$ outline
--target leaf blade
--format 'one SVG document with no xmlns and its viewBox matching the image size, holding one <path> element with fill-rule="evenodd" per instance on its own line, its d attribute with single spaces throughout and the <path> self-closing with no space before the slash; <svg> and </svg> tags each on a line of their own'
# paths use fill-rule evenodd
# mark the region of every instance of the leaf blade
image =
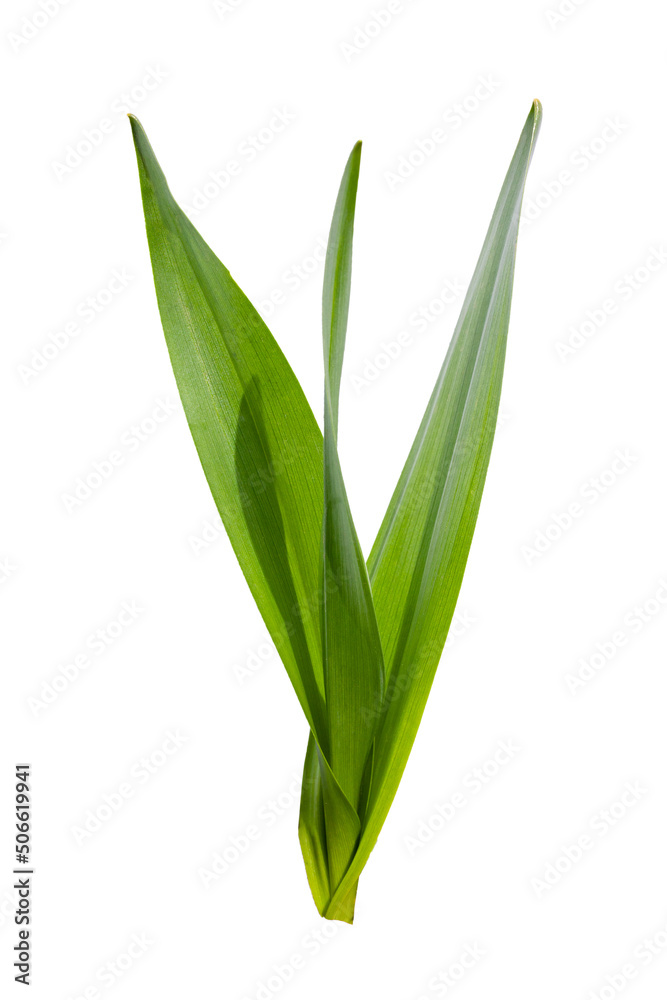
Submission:
<svg viewBox="0 0 667 1000">
<path fill-rule="evenodd" d="M 370 808 L 355 856 L 327 911 L 333 915 L 368 859 L 393 800 L 413 744 L 455 608 L 479 508 L 497 418 L 509 318 L 521 199 L 541 120 L 540 103 L 534 101 L 505 179 L 447 356 L 413 446 L 368 561 L 376 609 L 382 635 L 387 675 L 394 687 L 388 687 L 375 745 L 375 765 Z"/>
<path fill-rule="evenodd" d="M 321 476 L 322 440 L 317 423 L 289 364 L 258 313 L 176 203 L 139 120 L 130 116 L 138 163 L 148 240 L 160 313 L 178 388 L 201 463 L 233 548 L 257 604 L 287 670 L 312 731 L 325 749 L 328 742 L 319 628 L 319 574 L 318 557 L 323 501 Z"/>
<path fill-rule="evenodd" d="M 306 762 L 310 779 L 313 759 L 317 762 L 318 782 L 305 781 L 302 796 L 303 823 L 299 831 L 307 872 L 317 906 L 323 910 L 331 894 L 322 873 L 323 856 L 329 861 L 325 837 L 321 838 L 319 811 L 324 815 L 335 839 L 331 854 L 339 878 L 358 840 L 360 821 L 326 761 L 329 738 L 324 692 L 320 613 L 320 551 L 323 511 L 323 438 L 297 379 L 261 317 L 176 203 L 139 120 L 130 115 L 138 163 L 148 240 L 160 313 L 176 381 L 202 467 L 238 561 L 291 680 L 312 731 Z"/>
<path fill-rule="evenodd" d="M 323 296 L 323 342 L 325 371 L 323 573 L 323 649 L 326 702 L 330 736 L 329 764 L 346 796 L 358 813 L 361 787 L 375 732 L 374 710 L 381 704 L 384 674 L 382 650 L 366 563 L 355 529 L 342 475 L 337 446 L 338 400 L 349 309 L 353 232 L 361 149 L 358 142 L 350 154 L 339 189 L 327 247 Z M 333 888 L 338 879 L 332 876 Z"/>
</svg>

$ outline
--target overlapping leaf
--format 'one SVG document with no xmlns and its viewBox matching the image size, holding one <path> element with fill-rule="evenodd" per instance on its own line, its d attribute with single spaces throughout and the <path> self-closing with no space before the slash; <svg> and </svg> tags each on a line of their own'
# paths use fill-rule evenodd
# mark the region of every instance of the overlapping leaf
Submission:
<svg viewBox="0 0 667 1000">
<path fill-rule="evenodd" d="M 359 142 L 350 155 L 335 208 L 325 263 L 323 307 L 323 335 L 325 374 L 324 439 L 323 605 L 322 635 L 326 709 L 329 725 L 329 762 L 338 782 L 356 811 L 360 812 L 360 796 L 375 732 L 375 720 L 382 703 L 384 680 L 383 655 L 367 568 L 352 519 L 337 451 L 338 401 L 349 306 L 353 225 L 361 146 Z"/>
<path fill-rule="evenodd" d="M 295 375 L 262 319 L 176 203 L 139 120 L 130 115 L 138 163 L 146 226 L 160 315 L 181 399 L 206 478 L 244 575 L 285 666 L 311 729 L 313 759 L 317 762 L 319 808 L 325 803 L 330 836 L 325 861 L 335 874 L 334 888 L 346 868 L 360 832 L 359 818 L 329 766 L 329 732 L 322 650 L 321 607 L 324 599 L 321 560 L 323 508 L 323 438 Z M 314 843 L 305 830 L 301 838 L 308 864 L 309 882 L 321 910 L 331 897 L 328 876 L 321 879 L 316 858 L 326 840 L 323 832 Z"/>
<path fill-rule="evenodd" d="M 447 357 L 366 568 L 352 520 L 337 453 L 338 400 L 349 304 L 352 239 L 360 150 L 358 143 L 348 161 L 335 209 L 327 254 L 323 308 L 325 367 L 324 442 L 296 378 L 261 318 L 176 204 L 139 123 L 132 119 L 147 230 L 160 312 L 179 390 L 206 477 L 244 574 L 285 665 L 311 729 L 305 763 L 299 834 L 310 885 L 320 913 L 332 918 L 352 921 L 358 879 L 389 810 L 414 740 L 454 610 L 478 512 L 497 416 L 507 333 L 521 198 L 541 115 L 535 101 L 512 160 Z"/>
<path fill-rule="evenodd" d="M 323 302 L 324 392 L 324 511 L 322 549 L 323 580 L 322 641 L 326 707 L 329 727 L 329 766 L 355 813 L 355 818 L 333 803 L 327 787 L 328 779 L 326 768 L 321 774 L 321 782 L 307 791 L 316 799 L 321 796 L 328 857 L 329 888 L 333 892 L 345 874 L 355 852 L 372 771 L 372 746 L 383 697 L 384 673 L 382 650 L 367 569 L 350 510 L 337 451 L 338 403 L 350 297 L 353 228 L 361 148 L 358 142 L 348 159 L 336 204 L 326 254 Z M 344 906 L 344 919 L 352 919 L 354 896 L 351 886 Z M 306 816 L 321 816 L 316 801 L 305 804 Z M 311 837 L 322 837 L 321 820 Z M 320 854 L 324 854 L 324 844 L 320 844 Z"/>
</svg>

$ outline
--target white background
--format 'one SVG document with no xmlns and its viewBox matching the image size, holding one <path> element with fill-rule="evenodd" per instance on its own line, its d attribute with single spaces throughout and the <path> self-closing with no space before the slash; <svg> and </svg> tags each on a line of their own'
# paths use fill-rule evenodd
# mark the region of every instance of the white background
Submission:
<svg viewBox="0 0 667 1000">
<path fill-rule="evenodd" d="M 46 18 L 36 2 L 8 0 L 2 10 L 2 443 L 1 605 L 3 636 L 0 904 L 0 976 L 8 995 L 24 995 L 12 972 L 13 766 L 31 761 L 34 799 L 33 997 L 54 1000 L 79 997 L 335 998 L 517 998 L 662 997 L 667 986 L 665 643 L 666 611 L 664 376 L 665 367 L 664 40 L 654 4 L 596 1 L 554 4 L 407 0 L 381 30 L 363 28 L 385 3 L 238 0 L 232 5 L 166 0 L 71 0 Z M 448 281 L 468 282 L 512 151 L 534 96 L 543 100 L 544 120 L 526 191 L 530 218 L 521 230 L 500 429 L 461 596 L 458 635 L 447 648 L 398 797 L 361 881 L 354 927 L 320 921 L 310 897 L 297 840 L 297 793 L 308 729 L 225 538 L 215 527 L 215 511 L 177 398 L 154 298 L 131 136 L 123 108 L 130 96 L 178 199 L 185 205 L 232 158 L 243 166 L 224 190 L 214 189 L 194 222 L 254 302 L 284 293 L 268 320 L 320 418 L 322 377 L 319 314 L 322 268 L 307 259 L 327 231 L 340 175 L 353 141 L 363 138 L 351 316 L 341 409 L 341 457 L 362 544 L 369 550 L 447 347 L 458 308 L 431 306 Z M 206 890 L 200 872 L 252 823 L 261 836 Z M 386 177 L 438 126 L 448 137 L 398 185 Z M 74 508 L 65 499 L 111 452 L 121 450 L 122 464 Z M 124 782 L 133 795 L 83 843 L 80 828 Z M 521 748 L 475 793 L 468 774 L 492 758 L 501 739 Z M 292 120 L 251 160 L 243 145 L 272 122 L 276 108 Z M 610 829 L 600 815 L 621 797 L 628 781 L 641 790 Z M 567 682 L 601 643 L 594 677 L 572 692 Z M 378 354 L 405 329 L 413 339 L 390 364 Z M 433 817 L 458 790 L 467 800 L 447 824 Z M 454 987 L 458 958 L 468 946 L 481 956 Z M 574 865 L 562 853 L 585 834 L 592 845 Z M 98 655 L 89 638 L 100 628 L 116 638 Z M 83 653 L 89 664 L 66 682 L 61 669 Z M 136 608 L 121 635 L 114 624 L 124 602 Z M 176 730 L 187 740 L 167 757 L 160 746 Z M 423 306 L 431 317 L 421 333 L 409 320 Z M 108 125 L 91 150 L 84 139 L 104 118 Z M 576 327 L 580 346 L 561 357 Z M 169 418 L 150 423 L 161 400 Z M 88 296 L 101 309 L 89 323 Z"/>
</svg>

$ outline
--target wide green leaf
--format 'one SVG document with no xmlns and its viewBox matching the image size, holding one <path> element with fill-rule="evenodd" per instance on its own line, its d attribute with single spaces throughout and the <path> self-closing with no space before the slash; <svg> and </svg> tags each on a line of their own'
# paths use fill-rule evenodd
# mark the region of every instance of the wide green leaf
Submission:
<svg viewBox="0 0 667 1000">
<path fill-rule="evenodd" d="M 148 240 L 159 308 L 171 361 L 188 423 L 214 499 L 247 582 L 290 677 L 309 724 L 326 753 L 328 740 L 320 632 L 320 584 L 319 552 L 323 511 L 322 436 L 294 373 L 261 317 L 176 203 L 139 120 L 130 116 L 137 157 Z"/>
</svg>

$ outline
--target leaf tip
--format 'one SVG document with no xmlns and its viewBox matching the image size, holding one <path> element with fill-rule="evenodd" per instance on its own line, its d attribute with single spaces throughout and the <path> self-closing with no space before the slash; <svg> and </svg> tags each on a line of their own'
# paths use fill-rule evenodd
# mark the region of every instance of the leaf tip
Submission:
<svg viewBox="0 0 667 1000">
<path fill-rule="evenodd" d="M 131 113 L 128 113 L 127 116 L 129 120 L 133 135 L 136 138 L 137 135 L 142 134 L 145 136 L 144 130 L 139 120 L 136 116 Z"/>
<path fill-rule="evenodd" d="M 543 112 L 542 104 L 539 99 L 534 99 L 532 104 L 531 113 L 535 130 L 540 128 Z"/>
<path fill-rule="evenodd" d="M 161 187 L 169 194 L 169 190 L 164 174 L 160 166 L 144 129 L 138 118 L 132 114 L 128 113 L 136 155 L 141 175 L 154 186 Z"/>
<path fill-rule="evenodd" d="M 360 165 L 362 146 L 362 140 L 358 140 L 354 145 L 348 159 L 348 166 L 353 169 L 358 176 Z"/>
<path fill-rule="evenodd" d="M 137 154 L 142 156 L 142 159 L 145 159 L 144 155 L 146 147 L 150 148 L 147 136 L 139 120 L 135 115 L 128 113 L 128 117 L 132 132 L 132 136 Z"/>
</svg>

